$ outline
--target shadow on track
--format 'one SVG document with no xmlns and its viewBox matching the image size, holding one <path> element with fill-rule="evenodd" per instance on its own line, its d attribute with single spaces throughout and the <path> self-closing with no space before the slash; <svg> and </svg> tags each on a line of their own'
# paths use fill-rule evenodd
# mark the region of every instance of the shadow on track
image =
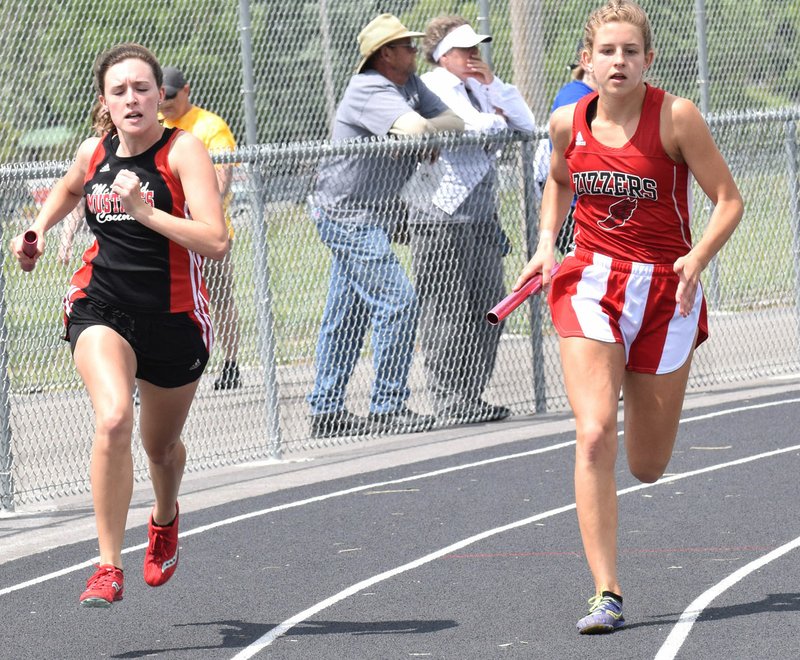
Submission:
<svg viewBox="0 0 800 660">
<path fill-rule="evenodd" d="M 454 620 L 399 620 L 395 621 L 361 622 L 345 621 L 323 621 L 305 622 L 294 627 L 288 637 L 296 637 L 309 635 L 348 634 L 356 636 L 390 634 L 430 634 L 458 626 Z M 176 627 L 219 627 L 219 633 L 222 638 L 220 645 L 171 648 L 161 648 L 143 649 L 110 656 L 115 659 L 148 657 L 170 651 L 184 651 L 218 649 L 240 649 L 279 625 L 274 623 L 255 623 L 238 620 L 226 620 L 187 624 L 176 624 Z"/>
</svg>

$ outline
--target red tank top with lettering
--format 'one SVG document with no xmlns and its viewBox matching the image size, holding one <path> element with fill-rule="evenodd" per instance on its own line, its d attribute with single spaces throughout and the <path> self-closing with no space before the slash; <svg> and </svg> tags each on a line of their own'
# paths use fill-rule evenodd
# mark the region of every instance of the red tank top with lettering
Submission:
<svg viewBox="0 0 800 660">
<path fill-rule="evenodd" d="M 623 147 L 615 148 L 601 144 L 592 134 L 586 114 L 594 112 L 598 96 L 597 91 L 578 100 L 573 117 L 572 138 L 565 155 L 577 201 L 574 216 L 576 225 L 575 242 L 578 247 L 619 259 L 649 263 L 672 263 L 691 249 L 688 194 L 689 182 L 688 167 L 671 159 L 665 151 L 660 138 L 660 114 L 665 91 L 647 85 L 640 120 L 634 135 Z"/>
</svg>

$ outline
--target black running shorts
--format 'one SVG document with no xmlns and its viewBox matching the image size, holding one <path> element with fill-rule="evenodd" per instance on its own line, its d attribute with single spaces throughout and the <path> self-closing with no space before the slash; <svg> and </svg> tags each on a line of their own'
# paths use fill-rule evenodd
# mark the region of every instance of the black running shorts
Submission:
<svg viewBox="0 0 800 660">
<path fill-rule="evenodd" d="M 80 334 L 88 327 L 98 325 L 109 327 L 125 339 L 133 349 L 137 360 L 136 378 L 144 380 L 160 387 L 171 388 L 183 386 L 200 378 L 208 362 L 209 352 L 204 342 L 201 330 L 188 313 L 143 313 L 124 311 L 111 305 L 87 298 L 81 298 L 73 302 L 70 313 L 66 320 L 66 333 L 65 340 L 69 341 L 73 352 Z"/>
</svg>

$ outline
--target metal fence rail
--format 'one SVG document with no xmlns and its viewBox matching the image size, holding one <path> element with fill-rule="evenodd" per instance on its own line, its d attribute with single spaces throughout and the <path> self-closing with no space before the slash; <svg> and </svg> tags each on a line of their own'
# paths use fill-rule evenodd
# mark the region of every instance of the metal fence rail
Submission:
<svg viewBox="0 0 800 660">
<path fill-rule="evenodd" d="M 395 140 L 332 145 L 328 142 L 262 145 L 240 149 L 225 160 L 234 164 L 234 293 L 240 316 L 242 388 L 215 392 L 211 382 L 220 369 L 221 356 L 215 352 L 199 390 L 183 436 L 189 450 L 188 469 L 201 469 L 353 441 L 349 439 L 310 439 L 306 396 L 313 383 L 316 340 L 328 285 L 330 257 L 311 221 L 307 201 L 321 159 L 341 152 L 366 157 L 381 153 L 406 154 L 470 144 L 503 151 L 497 162 L 497 205 L 500 221 L 513 249 L 503 262 L 507 290 L 527 259 L 529 241 L 535 239 L 538 221 L 537 201 L 531 190 L 532 154 L 539 135 L 469 136 L 416 140 Z M 710 118 L 712 129 L 746 199 L 746 214 L 740 228 L 703 277 L 709 300 L 711 339 L 696 354 L 689 389 L 796 372 L 800 364 L 800 285 L 800 191 L 797 126 L 800 109 L 775 112 L 732 114 Z M 4 248 L 0 273 L 0 504 L 1 508 L 88 490 L 87 470 L 93 429 L 92 410 L 61 336 L 61 298 L 91 236 L 78 230 L 70 257 L 62 252 L 66 220 L 47 234 L 48 250 L 32 273 L 22 273 Z M 540 300 L 534 299 L 507 319 L 486 398 L 521 415 L 565 408 L 556 337 Z M 52 182 L 67 166 L 63 163 L 0 166 L 0 211 L 4 220 L 1 246 L 28 225 Z M 348 390 L 347 409 L 366 415 L 372 373 L 370 344 L 365 345 Z M 411 407 L 424 413 L 431 410 L 420 351 L 416 351 L 411 372 Z M 694 235 L 701 233 L 710 211 L 700 190 L 695 190 Z M 146 479 L 146 459 L 138 443 L 134 443 L 135 478 Z M 408 245 L 393 248 L 414 280 Z"/>
</svg>

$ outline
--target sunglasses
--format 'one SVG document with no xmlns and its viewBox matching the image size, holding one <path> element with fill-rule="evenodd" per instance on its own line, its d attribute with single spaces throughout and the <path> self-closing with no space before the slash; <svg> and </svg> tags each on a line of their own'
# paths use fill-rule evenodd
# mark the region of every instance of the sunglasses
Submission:
<svg viewBox="0 0 800 660">
<path fill-rule="evenodd" d="M 401 43 L 399 44 L 388 44 L 387 47 L 390 48 L 403 48 L 411 52 L 417 53 L 418 47 L 412 43 Z"/>
</svg>

